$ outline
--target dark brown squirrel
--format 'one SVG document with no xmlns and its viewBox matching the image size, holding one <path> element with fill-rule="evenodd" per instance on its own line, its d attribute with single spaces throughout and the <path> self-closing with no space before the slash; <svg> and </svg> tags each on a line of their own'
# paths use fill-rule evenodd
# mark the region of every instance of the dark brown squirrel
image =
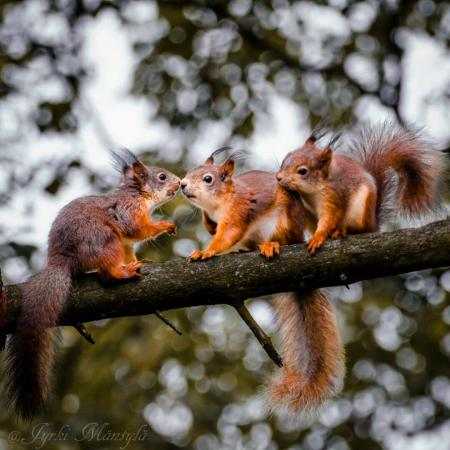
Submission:
<svg viewBox="0 0 450 450">
<path fill-rule="evenodd" d="M 429 142 L 418 133 L 390 123 L 386 122 L 380 125 L 362 127 L 353 141 L 348 155 L 333 152 L 332 143 L 322 148 L 318 145 L 326 130 L 316 129 L 302 147 L 288 154 L 285 158 L 277 175 L 280 185 L 299 194 L 308 213 L 308 229 L 313 234 L 307 246 L 311 254 L 315 253 L 329 237 L 338 238 L 350 234 L 369 232 L 378 230 L 384 218 L 393 212 L 407 218 L 419 217 L 430 212 L 439 207 L 446 162 L 444 154 L 432 148 Z"/>
<path fill-rule="evenodd" d="M 233 251 L 258 249 L 264 257 L 271 259 L 280 252 L 280 245 L 301 243 L 305 240 L 303 234 L 305 211 L 297 195 L 279 186 L 274 173 L 253 170 L 237 175 L 233 175 L 235 163 L 232 155 L 222 164 L 215 164 L 214 157 L 227 148 L 216 150 L 200 167 L 188 172 L 181 183 L 183 193 L 191 203 L 203 210 L 204 225 L 213 236 L 210 242 L 204 250 L 196 250 L 190 255 L 191 260 L 202 260 Z M 286 409 L 293 414 L 303 411 L 314 411 L 329 398 L 338 393 L 342 386 L 345 373 L 344 352 L 333 308 L 325 294 L 316 289 L 276 295 L 274 300 L 281 336 L 283 366 L 279 374 L 271 380 L 268 391 L 269 405 L 272 409 Z"/>
<path fill-rule="evenodd" d="M 43 271 L 32 278 L 22 286 L 22 309 L 18 319 L 16 332 L 8 340 L 7 349 L 5 395 L 8 405 L 14 409 L 20 418 L 29 420 L 43 409 L 50 392 L 50 378 L 54 357 L 54 344 L 52 327 L 57 325 L 59 316 L 70 291 L 73 278 L 78 274 L 97 269 L 100 277 L 108 281 L 132 279 L 138 277 L 142 263 L 137 260 L 133 248 L 134 242 L 152 239 L 163 233 L 175 234 L 175 223 L 168 221 L 153 221 L 149 214 L 154 208 L 174 197 L 180 186 L 179 178 L 165 169 L 145 166 L 129 151 L 124 149 L 113 153 L 115 163 L 122 173 L 121 185 L 113 192 L 103 195 L 82 197 L 71 202 L 61 210 L 53 223 L 49 234 L 47 264 Z"/>
</svg>

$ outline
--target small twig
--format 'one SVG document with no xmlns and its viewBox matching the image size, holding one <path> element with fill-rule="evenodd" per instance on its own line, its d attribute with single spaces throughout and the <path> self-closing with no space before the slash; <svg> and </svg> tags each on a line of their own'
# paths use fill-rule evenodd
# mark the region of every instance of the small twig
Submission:
<svg viewBox="0 0 450 450">
<path fill-rule="evenodd" d="M 179 335 L 181 336 L 182 334 L 182 332 L 176 328 L 174 324 L 173 324 L 158 311 L 155 311 L 154 314 L 164 323 L 168 326 Z"/>
<path fill-rule="evenodd" d="M 282 359 L 274 347 L 270 338 L 260 327 L 251 315 L 249 311 L 246 307 L 243 302 L 233 305 L 241 317 L 253 333 L 256 338 L 262 346 L 265 351 L 270 358 L 278 367 L 282 367 L 283 365 Z"/>
<path fill-rule="evenodd" d="M 95 341 L 93 337 L 89 332 L 85 326 L 84 324 L 78 324 L 74 326 L 74 327 L 85 340 L 91 344 L 95 344 Z"/>
<path fill-rule="evenodd" d="M 6 321 L 4 317 L 6 313 L 6 301 L 1 270 L 0 268 L 0 351 L 3 351 L 5 349 L 6 341 L 6 337 L 7 337 L 6 333 L 3 333 L 2 330 L 4 328 Z"/>
</svg>

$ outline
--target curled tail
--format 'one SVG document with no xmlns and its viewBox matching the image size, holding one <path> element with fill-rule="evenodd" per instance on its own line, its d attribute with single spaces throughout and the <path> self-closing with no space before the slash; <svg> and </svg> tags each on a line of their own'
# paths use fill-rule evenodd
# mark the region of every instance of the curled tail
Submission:
<svg viewBox="0 0 450 450">
<path fill-rule="evenodd" d="M 378 213 L 382 214 L 393 210 L 398 211 L 406 217 L 418 217 L 431 213 L 439 206 L 441 198 L 441 186 L 443 182 L 445 169 L 445 158 L 443 153 L 434 149 L 432 145 L 418 132 L 410 131 L 396 125 L 386 122 L 381 125 L 362 128 L 358 136 L 353 141 L 352 150 L 364 166 L 375 178 L 378 189 Z M 398 178 L 394 176 L 394 171 Z"/>
<path fill-rule="evenodd" d="M 290 293 L 277 295 L 274 300 L 281 334 L 283 366 L 280 373 L 272 380 L 269 386 L 269 399 L 273 409 L 287 409 L 290 413 L 311 412 L 316 410 L 327 400 L 335 395 L 342 389 L 345 372 L 345 360 L 344 351 L 333 308 L 326 296 L 321 291 L 317 290 L 302 294 Z"/>
<path fill-rule="evenodd" d="M 25 420 L 31 420 L 33 416 L 41 411 L 50 393 L 50 378 L 54 357 L 54 343 L 52 327 L 56 325 L 64 303 L 69 294 L 72 282 L 72 271 L 70 261 L 64 258 L 56 262 L 52 262 L 40 273 L 22 286 L 22 305 L 16 331 L 9 339 L 7 347 L 4 394 L 7 404 L 15 410 L 18 416 Z"/>
</svg>

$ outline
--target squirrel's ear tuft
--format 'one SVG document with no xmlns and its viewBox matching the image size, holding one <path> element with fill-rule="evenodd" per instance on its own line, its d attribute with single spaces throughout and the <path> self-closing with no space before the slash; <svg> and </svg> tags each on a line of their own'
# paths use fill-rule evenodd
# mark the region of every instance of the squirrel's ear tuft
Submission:
<svg viewBox="0 0 450 450">
<path fill-rule="evenodd" d="M 327 134 L 327 130 L 325 129 L 315 129 L 309 137 L 308 136 L 307 142 L 313 144 L 314 144 L 321 139 Z"/>
<path fill-rule="evenodd" d="M 333 148 L 335 148 L 335 146 L 339 146 L 339 142 L 341 138 L 343 133 L 340 131 L 335 133 L 334 133 L 329 142 L 328 147 Z"/>
<path fill-rule="evenodd" d="M 231 154 L 228 158 L 220 167 L 220 176 L 223 181 L 232 176 L 235 170 L 236 162 L 241 160 L 245 160 L 247 156 L 246 152 L 243 150 L 237 150 Z"/>
<path fill-rule="evenodd" d="M 311 133 L 311 134 L 307 140 L 307 142 L 313 144 L 320 140 L 321 139 L 328 133 L 329 127 L 329 119 L 323 119 L 319 121 L 319 122 L 313 129 Z"/>
<path fill-rule="evenodd" d="M 216 156 L 224 152 L 232 149 L 232 148 L 228 146 L 225 146 L 218 149 L 211 153 L 211 155 L 206 159 L 204 163 L 205 165 L 209 165 L 214 164 L 214 160 Z"/>
<path fill-rule="evenodd" d="M 121 148 L 117 150 L 112 150 L 110 151 L 112 158 L 113 164 L 116 169 L 123 173 L 129 168 L 136 164 L 142 164 L 132 152 L 126 148 Z"/>
<path fill-rule="evenodd" d="M 229 157 L 220 167 L 220 177 L 222 181 L 224 181 L 231 177 L 233 175 L 235 166 L 235 162 L 233 158 Z"/>
<path fill-rule="evenodd" d="M 111 151 L 112 158 L 114 167 L 122 173 L 125 179 L 132 180 L 135 184 L 142 185 L 146 183 L 148 176 L 148 171 L 145 165 L 129 150 L 125 148 L 120 149 L 115 151 Z"/>
<path fill-rule="evenodd" d="M 319 156 L 318 161 L 319 168 L 322 169 L 328 168 L 332 158 L 332 152 L 333 154 L 331 147 L 327 146 L 326 148 L 322 150 Z"/>
</svg>

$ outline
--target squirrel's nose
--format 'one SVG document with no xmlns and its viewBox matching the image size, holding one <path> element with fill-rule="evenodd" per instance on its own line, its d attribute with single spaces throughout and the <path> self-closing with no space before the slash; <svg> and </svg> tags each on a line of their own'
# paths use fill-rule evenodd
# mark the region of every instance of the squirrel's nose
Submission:
<svg viewBox="0 0 450 450">
<path fill-rule="evenodd" d="M 186 183 L 183 179 L 181 182 L 181 189 L 184 190 L 187 186 L 187 181 Z"/>
<path fill-rule="evenodd" d="M 282 180 L 282 176 L 281 173 L 277 173 L 276 177 L 278 181 L 281 181 Z"/>
</svg>

